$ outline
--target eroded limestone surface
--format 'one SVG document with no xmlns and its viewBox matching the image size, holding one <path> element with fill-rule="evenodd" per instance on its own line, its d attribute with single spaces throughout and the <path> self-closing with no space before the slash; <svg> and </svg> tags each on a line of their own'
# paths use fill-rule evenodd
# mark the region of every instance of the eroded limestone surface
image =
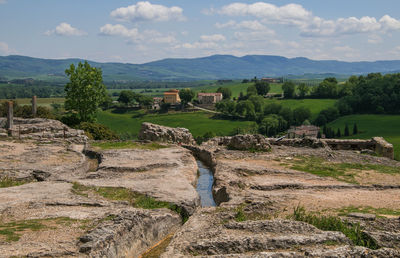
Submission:
<svg viewBox="0 0 400 258">
<path fill-rule="evenodd" d="M 33 140 L 0 140 L 0 181 L 8 187 L 0 188 L 0 257 L 20 256 L 43 257 L 136 257 L 169 234 L 177 230 L 182 224 L 182 216 L 192 214 L 199 203 L 199 198 L 194 187 L 196 179 L 197 165 L 194 158 L 189 151 L 180 147 L 163 148 L 155 151 L 130 149 L 112 150 L 91 152 L 90 158 L 83 154 L 85 146 L 63 142 L 49 142 L 43 143 Z M 163 201 L 170 203 L 170 209 L 163 208 L 151 209 L 135 208 L 136 197 L 131 197 L 129 193 L 140 194 L 140 198 L 153 198 L 151 202 Z"/>
<path fill-rule="evenodd" d="M 271 152 L 263 153 L 230 150 L 212 142 L 192 149 L 214 166 L 215 181 L 213 190 L 216 201 L 220 206 L 215 208 L 199 209 L 175 235 L 162 257 L 188 257 L 193 256 L 234 257 L 400 257 L 400 223 L 397 215 L 400 210 L 400 163 L 391 159 L 359 154 L 354 151 L 333 151 L 327 147 L 306 148 L 283 146 L 273 146 Z M 328 216 L 338 216 L 354 225 L 359 222 L 367 239 L 371 238 L 381 247 L 376 250 L 354 245 L 344 234 L 336 231 L 322 231 L 309 224 L 292 219 L 293 210 L 301 205 L 308 212 Z M 357 208 L 373 212 L 377 212 L 378 216 L 363 215 L 357 216 L 348 211 Z M 329 171 L 327 175 L 318 171 Z"/>
</svg>

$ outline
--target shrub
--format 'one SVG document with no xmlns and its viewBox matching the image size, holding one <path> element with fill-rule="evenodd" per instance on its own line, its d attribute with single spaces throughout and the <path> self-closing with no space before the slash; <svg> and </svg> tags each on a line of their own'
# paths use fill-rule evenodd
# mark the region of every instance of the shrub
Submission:
<svg viewBox="0 0 400 258">
<path fill-rule="evenodd" d="M 95 123 L 83 122 L 79 124 L 78 128 L 85 131 L 85 132 L 90 139 L 97 140 L 117 140 L 118 136 L 112 131 L 107 127 L 103 125 Z"/>
</svg>

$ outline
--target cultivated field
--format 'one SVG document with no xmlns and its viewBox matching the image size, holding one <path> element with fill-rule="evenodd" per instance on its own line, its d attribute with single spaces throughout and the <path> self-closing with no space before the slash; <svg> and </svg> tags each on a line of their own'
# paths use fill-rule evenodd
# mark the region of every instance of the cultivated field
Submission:
<svg viewBox="0 0 400 258">
<path fill-rule="evenodd" d="M 395 154 L 395 158 L 400 161 L 400 115 L 351 115 L 349 116 L 342 117 L 327 125 L 337 130 L 340 127 L 342 134 L 343 134 L 346 123 L 348 124 L 351 134 L 352 132 L 353 124 L 356 123 L 358 128 L 359 134 L 352 136 L 343 138 L 354 138 L 367 139 L 376 136 L 381 136 L 394 145 Z"/>
<path fill-rule="evenodd" d="M 37 104 L 40 106 L 45 106 L 50 107 L 52 103 L 53 104 L 64 104 L 65 99 L 63 98 L 37 98 Z M 31 98 L 18 98 L 13 101 L 15 101 L 20 105 L 31 105 Z"/>
</svg>

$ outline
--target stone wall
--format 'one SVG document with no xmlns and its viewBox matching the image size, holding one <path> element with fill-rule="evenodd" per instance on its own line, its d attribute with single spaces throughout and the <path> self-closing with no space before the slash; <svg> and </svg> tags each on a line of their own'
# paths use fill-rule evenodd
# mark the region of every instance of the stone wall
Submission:
<svg viewBox="0 0 400 258">
<path fill-rule="evenodd" d="M 307 137 L 303 138 L 289 139 L 285 139 L 278 141 L 272 137 L 267 140 L 273 145 L 280 145 L 296 147 L 306 147 L 317 148 L 328 147 L 334 150 L 355 150 L 359 151 L 366 150 L 374 151 L 378 155 L 392 159 L 394 159 L 394 152 L 393 145 L 389 143 L 382 137 L 375 137 L 371 139 L 367 140 L 355 139 L 324 139 L 310 138 Z"/>
</svg>

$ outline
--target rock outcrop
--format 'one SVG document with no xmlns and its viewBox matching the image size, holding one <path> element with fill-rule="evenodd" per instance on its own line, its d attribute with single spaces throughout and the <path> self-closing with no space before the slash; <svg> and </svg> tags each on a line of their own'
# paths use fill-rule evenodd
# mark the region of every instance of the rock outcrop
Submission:
<svg viewBox="0 0 400 258">
<path fill-rule="evenodd" d="M 138 136 L 140 140 L 145 140 L 163 142 L 177 143 L 188 144 L 195 144 L 195 140 L 189 130 L 185 128 L 172 128 L 145 122 L 142 124 L 141 129 Z"/>
<path fill-rule="evenodd" d="M 76 143 L 85 143 L 88 139 L 82 130 L 73 129 L 67 126 L 61 122 L 56 120 L 39 118 L 32 118 L 28 119 L 20 118 L 14 118 L 14 125 L 10 132 L 11 136 L 21 139 L 48 140 L 46 141 L 66 141 Z M 6 118 L 0 118 L 0 128 L 5 126 Z M 5 132 L 0 131 L 3 135 Z"/>
<path fill-rule="evenodd" d="M 258 134 L 254 135 L 250 135 L 246 134 L 248 135 L 236 135 L 231 138 L 229 143 L 226 147 L 236 150 L 242 150 L 247 151 L 245 150 L 258 151 L 268 151 L 272 148 L 271 147 L 267 140 L 264 136 Z"/>
</svg>

